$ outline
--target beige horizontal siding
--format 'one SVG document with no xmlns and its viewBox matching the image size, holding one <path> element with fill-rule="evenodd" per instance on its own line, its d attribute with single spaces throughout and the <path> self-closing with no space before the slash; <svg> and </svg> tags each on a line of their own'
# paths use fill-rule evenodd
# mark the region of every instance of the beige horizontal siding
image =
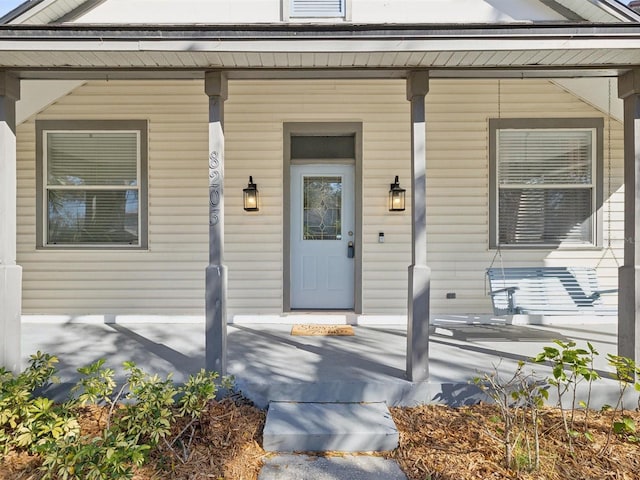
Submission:
<svg viewBox="0 0 640 480">
<path fill-rule="evenodd" d="M 89 82 L 40 113 L 38 119 L 148 119 L 149 131 L 149 205 L 149 251 L 105 250 L 35 250 L 35 150 L 34 146 L 35 124 L 32 118 L 18 129 L 19 165 L 23 175 L 19 179 L 19 190 L 25 194 L 18 207 L 20 219 L 19 257 L 24 269 L 24 297 L 23 308 L 26 313 L 105 314 L 138 313 L 194 314 L 203 312 L 204 304 L 204 271 L 207 261 L 208 236 L 207 177 L 207 102 L 200 82 Z"/>
<path fill-rule="evenodd" d="M 432 81 L 427 99 L 427 183 L 428 261 L 433 273 L 432 288 L 432 308 L 435 313 L 485 313 L 491 311 L 491 302 L 485 291 L 484 272 L 496 255 L 488 249 L 489 226 L 488 198 L 489 194 L 488 168 L 489 160 L 488 137 L 488 118 L 604 117 L 603 113 L 545 80 L 453 81 Z M 541 265 L 599 265 L 598 272 L 602 284 L 613 285 L 617 284 L 617 269 L 611 253 L 596 249 L 579 250 L 575 249 L 505 250 L 496 258 L 494 266 Z M 612 196 L 610 202 L 607 191 L 608 179 L 604 178 L 605 202 L 603 210 L 613 209 L 611 219 L 612 245 L 618 258 L 622 257 L 622 244 L 619 239 L 623 225 L 623 199 L 618 192 L 622 179 L 622 126 L 613 120 L 610 131 L 605 121 L 605 143 L 610 133 L 612 142 Z M 608 171 L 609 147 L 605 144 L 605 176 Z M 456 299 L 446 299 L 447 292 L 456 292 Z M 605 244 L 607 244 L 608 222 L 604 222 Z"/>
<path fill-rule="evenodd" d="M 24 268 L 24 312 L 60 314 L 201 314 L 204 310 L 204 270 L 208 260 L 207 127 L 207 101 L 201 81 L 91 81 L 38 114 L 38 119 L 146 119 L 149 123 L 149 249 L 145 251 L 106 250 L 35 250 L 35 118 L 18 128 L 18 261 Z M 229 270 L 229 310 L 231 314 L 276 314 L 282 312 L 283 292 L 282 200 L 283 122 L 361 122 L 363 126 L 363 311 L 370 314 L 406 313 L 407 268 L 410 262 L 410 212 L 390 213 L 386 205 L 389 186 L 396 174 L 410 195 L 410 142 L 409 109 L 403 80 L 309 80 L 305 81 L 231 81 L 225 109 L 226 154 L 225 175 L 225 262 Z M 500 117 L 601 117 L 605 115 L 545 80 L 432 80 L 427 98 L 427 181 L 428 261 L 432 271 L 432 309 L 435 314 L 491 312 L 491 304 L 485 290 L 484 272 L 495 256 L 496 265 L 598 265 L 602 285 L 617 285 L 616 260 L 609 250 L 504 250 L 498 258 L 488 247 L 489 223 L 489 184 L 488 119 Z M 608 178 L 604 179 L 606 203 L 603 207 L 605 246 L 610 236 L 617 258 L 621 260 L 623 243 L 622 128 L 618 121 L 605 124 L 605 142 L 611 136 L 611 148 L 605 144 L 605 176 L 611 154 L 611 191 L 608 195 Z M 241 194 L 251 174 L 261 191 L 261 211 L 249 214 L 243 212 Z M 378 244 L 378 232 L 385 232 L 385 244 Z M 447 292 L 456 292 L 456 299 L 446 300 Z"/>
</svg>

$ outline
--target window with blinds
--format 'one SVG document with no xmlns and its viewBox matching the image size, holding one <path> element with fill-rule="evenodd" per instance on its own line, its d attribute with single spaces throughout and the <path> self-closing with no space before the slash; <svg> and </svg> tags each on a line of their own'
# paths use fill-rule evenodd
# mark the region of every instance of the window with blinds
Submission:
<svg viewBox="0 0 640 480">
<path fill-rule="evenodd" d="M 43 226 L 42 245 L 47 246 L 71 246 L 142 247 L 143 243 L 141 228 L 142 218 L 141 192 L 146 176 L 141 159 L 142 130 L 99 130 L 42 130 L 42 163 L 43 189 L 42 198 Z"/>
<path fill-rule="evenodd" d="M 290 0 L 290 16 L 293 17 L 309 18 L 324 17 L 345 17 L 345 0 Z"/>
<path fill-rule="evenodd" d="M 599 141 L 596 128 L 523 128 L 497 128 L 492 132 L 495 136 L 492 171 L 494 179 L 493 211 L 495 227 L 493 233 L 499 246 L 596 246 L 596 219 L 598 192 L 597 171 Z M 536 125 L 545 124 L 537 120 Z"/>
</svg>

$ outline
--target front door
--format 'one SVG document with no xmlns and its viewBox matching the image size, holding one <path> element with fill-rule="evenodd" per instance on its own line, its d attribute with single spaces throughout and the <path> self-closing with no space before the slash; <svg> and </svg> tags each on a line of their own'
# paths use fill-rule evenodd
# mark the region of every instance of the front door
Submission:
<svg viewBox="0 0 640 480">
<path fill-rule="evenodd" d="M 291 244 L 291 309 L 354 309 L 354 257 L 356 253 L 355 236 L 354 165 L 291 165 Z"/>
</svg>

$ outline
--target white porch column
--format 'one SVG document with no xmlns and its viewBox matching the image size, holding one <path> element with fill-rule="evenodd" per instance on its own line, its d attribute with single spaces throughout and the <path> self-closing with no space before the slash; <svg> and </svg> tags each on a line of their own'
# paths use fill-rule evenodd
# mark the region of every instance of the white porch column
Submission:
<svg viewBox="0 0 640 480">
<path fill-rule="evenodd" d="M 429 303 L 431 271 L 427 264 L 426 205 L 426 130 L 425 97 L 429 88 L 428 72 L 411 72 L 407 79 L 407 99 L 411 102 L 412 184 L 411 195 L 412 237 L 412 264 L 409 268 L 407 347 L 407 361 L 406 374 L 410 381 L 423 381 L 429 378 Z"/>
<path fill-rule="evenodd" d="M 624 101 L 624 229 L 625 238 L 623 266 L 619 270 L 618 319 L 618 354 L 640 362 L 640 211 L 640 70 L 634 70 L 619 78 L 618 93 Z"/>
<path fill-rule="evenodd" d="M 17 78 L 5 72 L 0 72 L 0 365 L 16 373 L 21 369 L 21 332 L 20 325 L 22 268 L 16 264 L 16 141 L 15 103 L 19 99 L 20 85 Z"/>
<path fill-rule="evenodd" d="M 205 369 L 225 375 L 227 366 L 227 337 L 226 324 L 227 268 L 223 265 L 224 251 L 224 198 L 223 194 L 224 174 L 224 133 L 223 129 L 224 111 L 224 102 L 227 97 L 227 77 L 221 72 L 206 72 L 205 77 L 205 91 L 209 98 L 209 214 L 209 264 L 206 270 L 206 322 L 205 345 Z"/>
</svg>

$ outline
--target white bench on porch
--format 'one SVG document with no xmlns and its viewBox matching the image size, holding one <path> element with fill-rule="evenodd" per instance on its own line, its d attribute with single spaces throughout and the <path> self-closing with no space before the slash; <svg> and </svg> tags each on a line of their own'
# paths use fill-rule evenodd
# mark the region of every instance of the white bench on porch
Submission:
<svg viewBox="0 0 640 480">
<path fill-rule="evenodd" d="M 602 304 L 601 294 L 616 293 L 617 289 L 600 289 L 595 269 L 588 267 L 511 267 L 507 268 L 487 268 L 487 275 L 489 282 L 489 294 L 492 300 L 494 315 L 584 315 L 613 316 L 617 314 L 617 307 Z"/>
</svg>

